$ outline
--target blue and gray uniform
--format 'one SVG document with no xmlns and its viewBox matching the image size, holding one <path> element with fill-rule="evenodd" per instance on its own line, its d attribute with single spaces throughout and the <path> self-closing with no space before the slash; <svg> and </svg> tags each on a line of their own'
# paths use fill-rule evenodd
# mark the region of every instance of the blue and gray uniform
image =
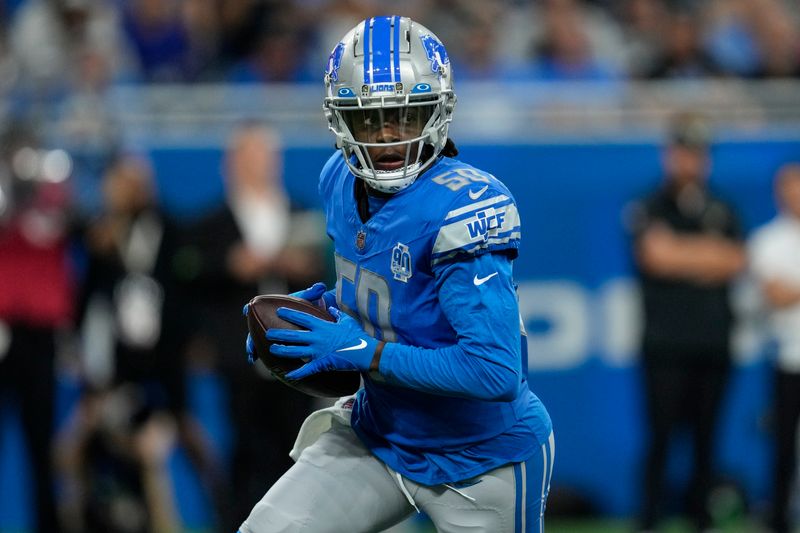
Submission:
<svg viewBox="0 0 800 533">
<path fill-rule="evenodd" d="M 356 442 L 370 450 L 364 456 L 395 477 L 410 502 L 397 498 L 403 514 L 416 503 L 432 517 L 441 531 L 452 530 L 437 520 L 437 504 L 426 507 L 426 493 L 441 486 L 453 489 L 461 512 L 479 509 L 489 490 L 499 503 L 485 502 L 494 514 L 505 515 L 508 523 L 474 522 L 497 531 L 538 531 L 552 465 L 552 424 L 545 408 L 528 387 L 526 340 L 522 332 L 511 268 L 521 239 L 519 216 L 513 197 L 504 185 L 493 176 L 452 158 L 441 158 L 411 185 L 386 199 L 370 198 L 372 216 L 365 222 L 361 220 L 354 191 L 361 183 L 348 169 L 339 153 L 328 160 L 321 174 L 320 192 L 324 200 L 328 234 L 334 242 L 337 278 L 335 296 L 338 307 L 360 321 L 366 333 L 386 342 L 378 371 L 364 375 L 364 385 L 352 403 L 351 435 L 337 437 L 350 444 L 327 442 L 330 449 L 344 449 Z M 314 454 L 323 453 L 313 445 L 286 476 L 301 481 L 292 470 L 330 464 Z M 280 490 L 288 491 L 280 481 L 257 507 L 267 504 L 274 519 L 287 503 L 276 505 Z M 273 531 L 256 527 L 252 514 L 241 531 Z M 379 490 L 364 471 L 360 482 Z M 347 490 L 338 485 L 329 485 L 328 492 Z M 392 506 L 384 500 L 381 506 L 391 516 Z M 534 479 L 522 481 L 526 473 L 538 472 Z M 341 531 L 361 526 L 352 522 Z"/>
<path fill-rule="evenodd" d="M 360 319 L 367 333 L 388 342 L 382 354 L 379 377 L 367 377 L 353 408 L 353 428 L 362 440 L 381 460 L 408 478 L 429 485 L 461 480 L 510 462 L 526 460 L 547 438 L 552 428 L 547 412 L 528 387 L 516 297 L 511 269 L 520 241 L 520 220 L 512 195 L 498 179 L 455 159 L 442 158 L 411 186 L 393 195 L 365 224 L 360 220 L 353 192 L 357 181 L 337 154 L 323 169 L 319 190 L 326 203 L 327 232 L 334 241 L 337 273 L 336 298 L 339 308 Z"/>
</svg>

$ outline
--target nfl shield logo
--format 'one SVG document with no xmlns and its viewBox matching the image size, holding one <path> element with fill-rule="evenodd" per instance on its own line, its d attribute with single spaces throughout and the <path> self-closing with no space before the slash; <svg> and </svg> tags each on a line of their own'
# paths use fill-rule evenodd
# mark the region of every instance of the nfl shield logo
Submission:
<svg viewBox="0 0 800 533">
<path fill-rule="evenodd" d="M 398 242 L 392 251 L 391 270 L 394 275 L 394 279 L 405 282 L 412 276 L 411 258 L 408 246 Z"/>
<path fill-rule="evenodd" d="M 361 230 L 357 232 L 355 244 L 358 250 L 363 250 L 365 246 L 366 234 L 365 232 Z"/>
</svg>

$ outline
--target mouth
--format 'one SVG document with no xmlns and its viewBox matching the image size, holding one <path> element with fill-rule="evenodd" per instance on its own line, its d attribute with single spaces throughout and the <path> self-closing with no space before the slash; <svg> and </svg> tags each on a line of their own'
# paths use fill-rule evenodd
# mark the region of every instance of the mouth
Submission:
<svg viewBox="0 0 800 533">
<path fill-rule="evenodd" d="M 389 171 L 396 170 L 404 166 L 405 162 L 405 158 L 401 155 L 397 153 L 389 152 L 390 153 L 385 153 L 377 157 L 374 162 L 376 170 Z"/>
</svg>

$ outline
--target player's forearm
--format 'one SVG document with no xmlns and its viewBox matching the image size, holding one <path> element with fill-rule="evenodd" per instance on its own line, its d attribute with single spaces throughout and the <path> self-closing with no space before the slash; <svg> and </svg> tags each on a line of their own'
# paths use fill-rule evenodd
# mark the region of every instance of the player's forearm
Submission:
<svg viewBox="0 0 800 533">
<path fill-rule="evenodd" d="M 501 360 L 519 360 L 519 354 L 505 354 L 497 360 L 491 360 L 470 351 L 460 344 L 441 348 L 429 349 L 388 342 L 383 349 L 379 364 L 379 372 L 383 379 L 392 384 L 415 389 L 428 393 L 477 399 L 489 401 L 510 401 L 515 398 L 519 387 L 520 377 L 519 370 L 502 363 Z"/>
</svg>

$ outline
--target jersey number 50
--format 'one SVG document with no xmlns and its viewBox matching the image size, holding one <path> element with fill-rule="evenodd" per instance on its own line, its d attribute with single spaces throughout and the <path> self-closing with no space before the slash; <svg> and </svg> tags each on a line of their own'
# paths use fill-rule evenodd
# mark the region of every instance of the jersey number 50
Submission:
<svg viewBox="0 0 800 533">
<path fill-rule="evenodd" d="M 360 318 L 364 331 L 369 335 L 390 342 L 396 341 L 396 334 L 392 328 L 390 320 L 391 302 L 391 294 L 388 282 L 381 276 L 371 271 L 359 267 L 353 262 L 337 254 L 335 254 L 335 265 L 337 274 L 336 293 L 337 304 L 341 310 L 356 318 Z M 357 310 L 353 310 L 343 302 L 342 288 L 345 282 L 355 286 Z M 375 302 L 376 318 L 376 323 L 372 322 L 369 311 L 370 307 L 370 301 L 373 297 Z M 376 329 L 379 329 L 382 335 L 377 336 Z"/>
</svg>

